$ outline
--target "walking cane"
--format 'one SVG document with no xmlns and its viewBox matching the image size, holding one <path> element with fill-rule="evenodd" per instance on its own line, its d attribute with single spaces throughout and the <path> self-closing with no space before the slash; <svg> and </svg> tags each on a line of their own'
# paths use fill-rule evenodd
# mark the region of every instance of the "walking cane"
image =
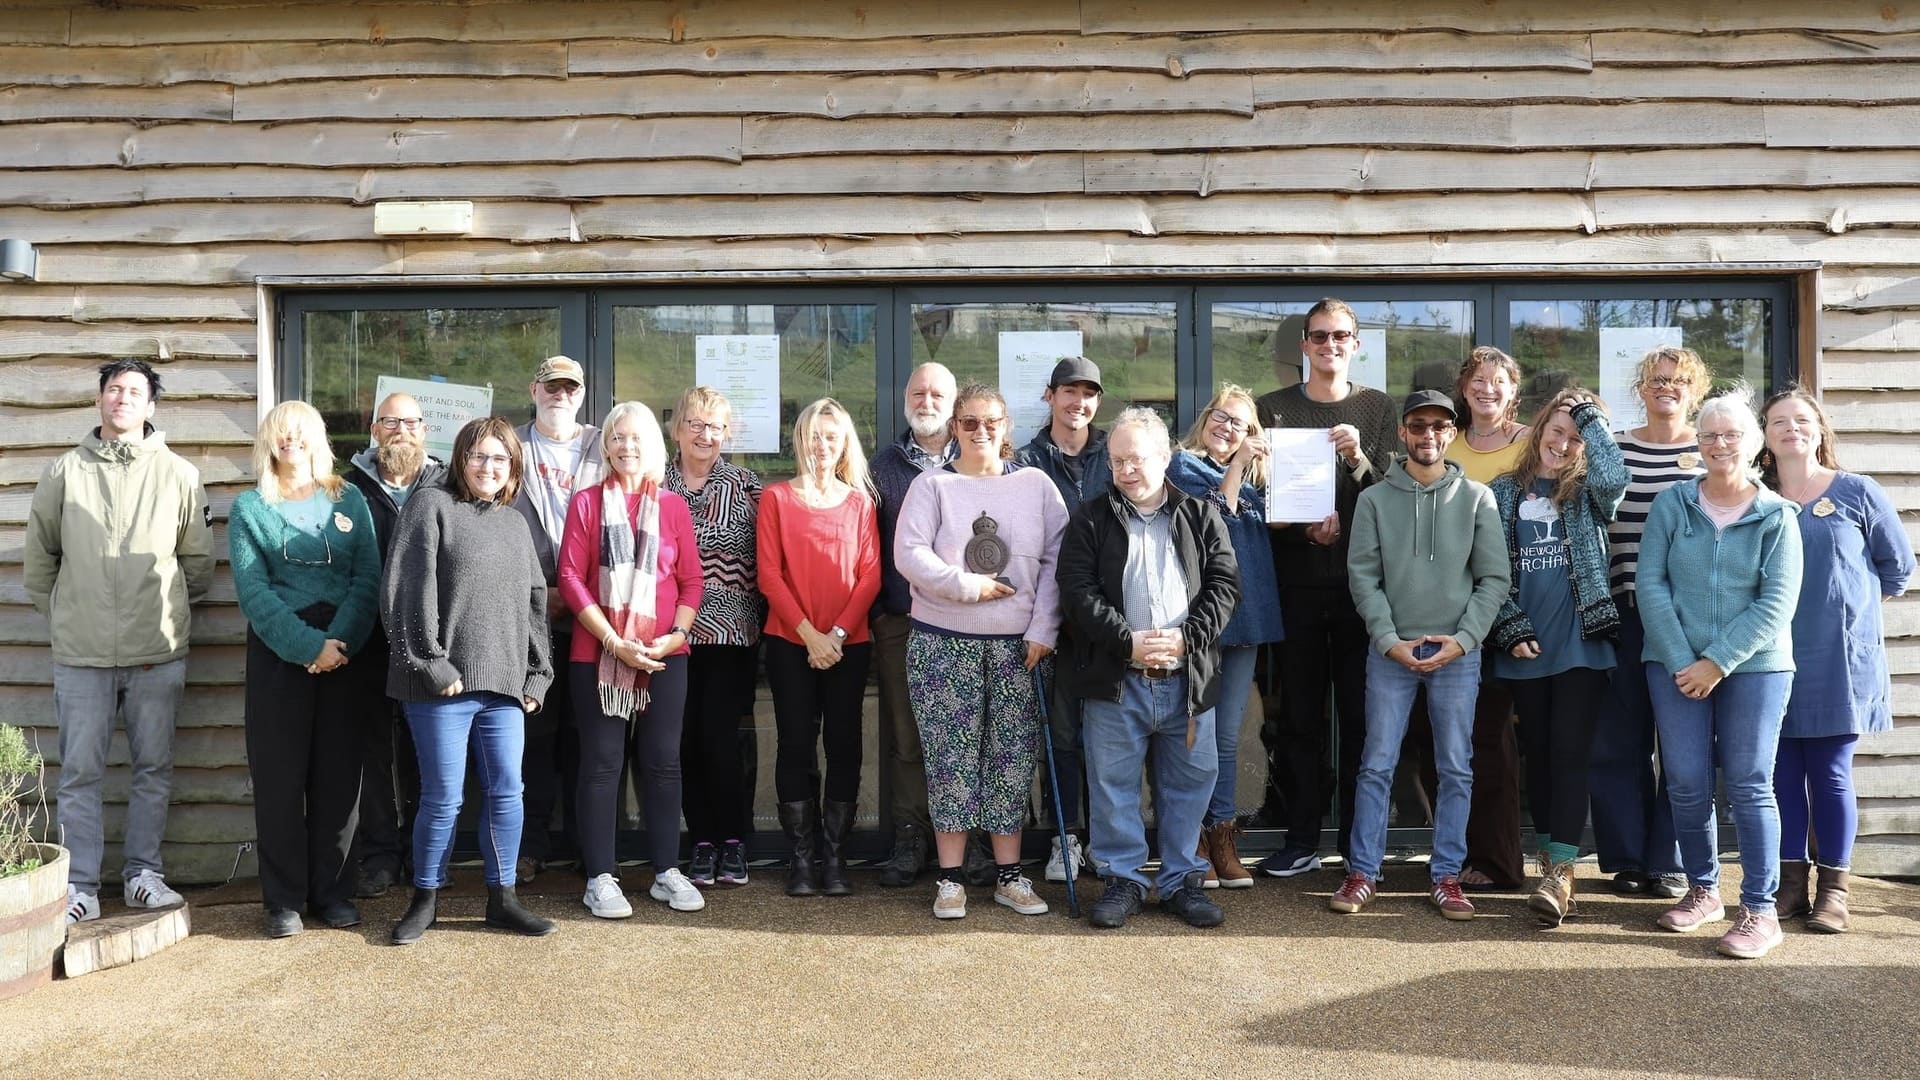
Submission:
<svg viewBox="0 0 1920 1080">
<path fill-rule="evenodd" d="M 1065 823 L 1065 813 L 1061 800 L 1050 720 L 1047 691 L 1040 665 L 1035 665 L 1033 675 L 1043 732 L 1048 776 L 1059 835 L 1063 863 L 1067 863 L 1066 878 L 1069 917 L 1080 918 L 1076 884 L 1078 870 L 1077 860 L 1069 862 L 1073 852 Z"/>
</svg>

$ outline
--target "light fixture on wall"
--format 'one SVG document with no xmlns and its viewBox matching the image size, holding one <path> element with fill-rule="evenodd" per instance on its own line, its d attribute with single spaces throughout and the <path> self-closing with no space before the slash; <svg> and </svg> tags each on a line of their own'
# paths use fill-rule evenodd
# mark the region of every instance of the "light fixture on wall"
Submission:
<svg viewBox="0 0 1920 1080">
<path fill-rule="evenodd" d="M 473 203 L 469 201 L 438 201 L 424 202 L 377 202 L 374 207 L 374 230 L 377 235 L 387 236 L 428 235 L 465 235 L 471 233 L 473 226 Z"/>
<path fill-rule="evenodd" d="M 0 241 L 0 277 L 14 280 L 37 281 L 38 253 L 33 244 L 28 241 L 8 238 Z"/>
</svg>

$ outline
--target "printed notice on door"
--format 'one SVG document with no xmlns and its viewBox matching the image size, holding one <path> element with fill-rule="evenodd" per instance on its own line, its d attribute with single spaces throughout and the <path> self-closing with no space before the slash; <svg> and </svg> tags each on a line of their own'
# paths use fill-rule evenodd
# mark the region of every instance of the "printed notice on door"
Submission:
<svg viewBox="0 0 1920 1080">
<path fill-rule="evenodd" d="M 775 454 L 780 450 L 780 336 L 770 335 L 695 335 L 696 383 L 720 390 L 732 407 L 726 451 Z"/>
<path fill-rule="evenodd" d="M 424 426 L 424 446 L 429 455 L 452 466 L 451 455 L 455 435 L 472 419 L 492 415 L 492 386 L 473 386 L 432 379 L 419 379 L 382 375 L 376 380 L 375 407 L 393 392 L 404 392 L 414 397 L 420 408 Z"/>
<path fill-rule="evenodd" d="M 1016 446 L 1024 444 L 1051 422 L 1050 408 L 1043 399 L 1053 369 L 1061 359 L 1082 355 L 1083 341 L 1080 331 L 1003 331 L 998 334 L 1000 389 L 1006 399 L 1013 424 L 1012 440 Z"/>
</svg>

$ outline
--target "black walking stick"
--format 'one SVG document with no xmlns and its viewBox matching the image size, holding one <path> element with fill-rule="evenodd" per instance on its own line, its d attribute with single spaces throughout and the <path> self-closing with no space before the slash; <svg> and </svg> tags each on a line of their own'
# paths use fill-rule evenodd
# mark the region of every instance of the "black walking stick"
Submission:
<svg viewBox="0 0 1920 1080">
<path fill-rule="evenodd" d="M 1073 852 L 1067 828 L 1058 779 L 1050 720 L 1047 691 L 1040 665 L 1036 665 L 1033 671 L 1034 682 L 1042 725 L 1048 776 L 1058 830 L 1063 862 L 1066 866 L 1066 879 L 1069 917 L 1076 919 L 1080 917 L 1076 883 L 1079 862 L 1072 858 Z"/>
</svg>

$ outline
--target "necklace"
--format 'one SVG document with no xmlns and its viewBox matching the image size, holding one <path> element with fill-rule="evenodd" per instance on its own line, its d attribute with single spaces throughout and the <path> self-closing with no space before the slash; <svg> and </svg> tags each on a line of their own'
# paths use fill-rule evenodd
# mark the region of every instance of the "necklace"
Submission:
<svg viewBox="0 0 1920 1080">
<path fill-rule="evenodd" d="M 1827 475 L 1817 468 L 1808 470 L 1808 475 L 1803 484 L 1799 486 L 1798 494 L 1791 494 L 1787 490 L 1783 479 L 1780 489 L 1780 494 L 1796 504 L 1804 503 L 1808 494 L 1828 481 Z"/>
</svg>

